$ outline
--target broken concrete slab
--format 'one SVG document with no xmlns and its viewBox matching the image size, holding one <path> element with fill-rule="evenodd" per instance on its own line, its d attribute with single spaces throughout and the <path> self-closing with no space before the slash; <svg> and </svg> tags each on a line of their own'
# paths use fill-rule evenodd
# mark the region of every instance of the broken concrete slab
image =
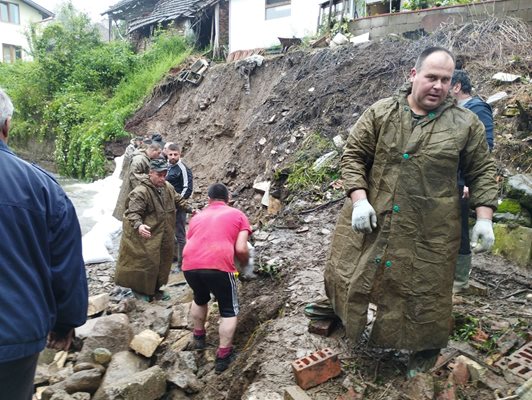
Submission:
<svg viewBox="0 0 532 400">
<path fill-rule="evenodd" d="M 492 79 L 497 81 L 509 83 L 518 81 L 521 77 L 522 76 L 508 73 L 498 72 L 492 76 Z"/>
<path fill-rule="evenodd" d="M 495 103 L 496 102 L 504 99 L 508 97 L 508 96 L 507 92 L 503 91 L 502 92 L 498 92 L 490 96 L 486 101 L 490 105 Z"/>
</svg>

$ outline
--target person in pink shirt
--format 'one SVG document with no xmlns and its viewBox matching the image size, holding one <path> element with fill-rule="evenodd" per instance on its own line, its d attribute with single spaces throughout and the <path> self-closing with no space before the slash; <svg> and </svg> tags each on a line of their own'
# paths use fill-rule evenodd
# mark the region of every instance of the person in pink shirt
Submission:
<svg viewBox="0 0 532 400">
<path fill-rule="evenodd" d="M 193 347 L 198 350 L 205 349 L 205 325 L 211 293 L 217 298 L 221 320 L 219 327 L 219 346 L 216 354 L 215 367 L 215 372 L 220 373 L 226 370 L 235 357 L 232 343 L 237 324 L 237 317 L 239 310 L 236 281 L 237 270 L 234 263 L 235 256 L 243 268 L 247 265 L 249 258 L 249 252 L 247 243 L 251 230 L 249 222 L 244 213 L 228 205 L 229 195 L 227 187 L 221 183 L 214 183 L 208 189 L 208 206 L 190 219 L 186 244 L 184 248 L 182 270 L 187 282 L 194 292 L 194 297 L 190 312 L 194 326 L 193 339 Z"/>
</svg>

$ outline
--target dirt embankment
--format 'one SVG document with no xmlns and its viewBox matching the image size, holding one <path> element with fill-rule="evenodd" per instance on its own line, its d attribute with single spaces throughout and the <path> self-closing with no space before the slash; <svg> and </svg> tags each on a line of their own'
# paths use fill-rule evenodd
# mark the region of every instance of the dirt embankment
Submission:
<svg viewBox="0 0 532 400">
<path fill-rule="evenodd" d="M 495 107 L 499 144 L 496 154 L 501 168 L 530 170 L 530 147 L 517 120 L 502 115 L 507 105 L 519 98 L 523 104 L 530 104 L 530 88 L 524 84 L 498 86 L 490 77 L 500 71 L 530 76 L 532 63 L 529 50 L 532 44 L 530 28 L 516 23 L 510 36 L 498 23 L 488 26 L 452 27 L 416 42 L 396 38 L 357 46 L 298 51 L 267 59 L 250 76 L 250 94 L 245 94 L 243 78 L 233 64 L 212 65 L 199 86 L 177 84 L 174 75 L 168 78 L 145 105 L 126 125 L 131 134 L 162 133 L 166 141 L 174 141 L 184 147 L 184 159 L 193 172 L 195 180 L 195 201 L 204 201 L 207 186 L 214 181 L 221 181 L 229 185 L 235 196 L 235 205 L 248 213 L 265 236 L 257 250 L 257 263 L 279 270 L 273 277 L 263 276 L 257 281 L 241 285 L 242 312 L 236 343 L 240 356 L 230 370 L 220 376 L 206 376 L 207 386 L 195 399 L 282 399 L 282 387 L 294 384 L 289 362 L 322 347 L 330 346 L 340 351 L 344 372 L 343 376 L 308 392 L 315 399 L 335 399 L 351 386 L 366 386 L 366 399 L 390 399 L 409 398 L 401 388 L 404 382 L 404 356 L 388 352 L 375 352 L 346 341 L 339 330 L 331 339 L 314 336 L 306 331 L 307 322 L 302 313 L 303 306 L 323 294 L 322 273 L 338 206 L 329 207 L 302 214 L 289 207 L 278 217 L 268 216 L 252 188 L 254 180 L 272 179 L 276 171 L 289 165 L 304 136 L 316 132 L 330 139 L 339 134 L 344 137 L 366 107 L 381 98 L 391 95 L 404 82 L 420 51 L 430 45 L 441 45 L 453 48 L 463 61 L 481 95 L 485 97 L 504 89 L 511 95 Z M 493 310 L 492 322 L 508 321 L 508 326 L 522 325 L 530 314 L 525 305 L 500 300 L 514 292 L 530 290 L 528 275 L 500 258 L 485 257 L 476 259 L 476 275 L 493 288 L 489 297 L 471 297 L 457 307 L 458 312 L 482 319 Z M 462 392 L 467 399 L 492 398 L 494 389 L 466 387 Z M 300 194 L 297 210 L 311 209 L 320 205 L 311 201 L 310 196 Z M 516 382 L 501 385 L 503 393 L 509 393 Z M 304 228 L 298 233 L 286 227 Z M 216 327 L 216 318 L 211 316 L 212 326 Z M 513 164 L 502 163 L 513 157 Z"/>
</svg>

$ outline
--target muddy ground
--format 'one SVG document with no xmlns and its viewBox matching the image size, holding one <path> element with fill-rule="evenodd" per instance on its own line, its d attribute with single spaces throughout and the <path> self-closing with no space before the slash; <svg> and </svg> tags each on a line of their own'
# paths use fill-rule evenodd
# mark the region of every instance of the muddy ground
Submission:
<svg viewBox="0 0 532 400">
<path fill-rule="evenodd" d="M 305 305 L 323 296 L 323 272 L 332 233 L 341 202 L 325 203 L 342 197 L 341 191 L 334 191 L 326 184 L 293 193 L 279 181 L 275 195 L 284 205 L 279 215 L 269 214 L 253 188 L 254 181 L 274 180 L 280 176 L 278 172 L 289 169 L 306 136 L 318 134 L 330 141 L 336 134 L 346 138 L 349 129 L 366 107 L 381 98 L 391 95 L 404 82 L 420 51 L 429 45 L 438 44 L 453 48 L 471 74 L 478 92 L 485 97 L 503 89 L 509 93 L 509 98 L 494 106 L 498 144 L 495 153 L 501 175 L 516 171 L 531 172 L 530 143 L 523 139 L 530 135 L 517 118 L 505 116 L 504 111 L 517 100 L 530 105 L 530 84 L 498 84 L 490 79 L 493 73 L 501 71 L 530 76 L 532 69 L 530 28 L 515 21 L 494 20 L 485 25 L 472 24 L 469 28 L 452 27 L 415 42 L 396 37 L 357 46 L 344 46 L 333 49 L 305 49 L 266 59 L 250 76 L 250 94 L 245 94 L 243 78 L 233 64 L 212 65 L 199 86 L 178 83 L 174 74 L 167 77 L 144 107 L 125 126 L 133 134 L 162 133 L 166 140 L 183 145 L 184 159 L 195 175 L 193 203 L 197 206 L 204 203 L 207 186 L 214 181 L 222 181 L 230 187 L 235 199 L 234 205 L 247 213 L 254 224 L 257 266 L 262 272 L 258 280 L 240 284 L 241 312 L 235 343 L 239 356 L 230 369 L 219 376 L 212 374 L 212 360 L 204 359 L 200 377 L 206 384 L 204 390 L 189 399 L 283 399 L 283 387 L 295 384 L 290 362 L 326 346 L 339 352 L 343 371 L 338 378 L 307 391 L 312 399 L 336 399 L 350 388 L 365 389 L 365 399 L 412 399 L 405 385 L 406 354 L 367 348 L 364 343 L 349 343 L 340 327 L 328 338 L 308 333 L 308 320 L 302 312 Z M 456 299 L 456 333 L 469 328 L 470 317 L 476 319 L 476 327 L 490 334 L 493 342 L 505 331 L 513 331 L 522 336 L 531 331 L 532 311 L 526 296 L 530 291 L 530 271 L 518 267 L 502 258 L 490 255 L 479 255 L 474 258 L 473 276 L 490 289 L 486 296 L 468 295 Z M 466 385 L 457 389 L 461 399 L 491 399 L 509 396 L 520 382 L 510 376 L 505 380 L 497 375 L 490 380 L 493 384 Z M 92 294 L 112 291 L 113 264 L 88 266 Z M 498 349 L 490 342 L 482 349 L 473 339 L 449 344 L 472 354 L 484 360 Z M 173 302 L 189 297 L 185 285 L 169 286 Z M 210 317 L 209 339 L 216 343 L 216 313 Z M 109 156 L 121 154 L 125 143 L 113 143 L 108 148 Z M 445 365 L 437 374 L 443 387 L 449 370 Z M 182 398 L 174 393 L 167 398 Z"/>
<path fill-rule="evenodd" d="M 290 362 L 326 347 L 339 352 L 343 371 L 339 377 L 307 391 L 311 399 L 334 400 L 351 388 L 365 388 L 365 399 L 405 399 L 409 392 L 405 378 L 407 354 L 398 352 L 373 349 L 366 346 L 364 339 L 359 343 L 353 343 L 346 339 L 340 325 L 329 338 L 308 333 L 308 321 L 303 312 L 305 305 L 322 297 L 324 293 L 322 274 L 336 217 L 340 207 L 339 203 L 318 211 L 300 214 L 300 221 L 289 229 L 282 228 L 279 220 L 273 219 L 269 225 L 256 234 L 261 240 L 255 240 L 257 267 L 263 267 L 270 261 L 272 275 L 262 272 L 257 280 L 239 283 L 241 311 L 235 342 L 238 357 L 230 369 L 220 375 L 213 374 L 212 356 L 198 354 L 199 376 L 206 385 L 200 393 L 179 398 L 175 391 L 166 398 L 282 400 L 284 388 L 295 384 Z M 504 331 L 530 332 L 532 317 L 532 302 L 526 300 L 526 294 L 530 292 L 531 272 L 517 266 L 500 257 L 491 255 L 475 255 L 473 262 L 473 278 L 486 284 L 490 290 L 487 295 L 465 295 L 456 298 L 455 313 L 457 320 L 466 317 L 477 318 L 483 331 L 500 336 Z M 493 399 L 509 396 L 521 381 L 506 373 L 507 377 L 492 376 L 483 383 L 458 387 L 457 392 L 462 399 Z M 114 287 L 107 278 L 113 276 L 113 263 L 88 266 L 91 295 L 112 292 Z M 459 348 L 484 360 L 498 351 L 495 347 L 491 352 L 474 348 L 477 342 L 470 340 L 449 343 L 443 354 L 450 352 L 454 348 Z M 170 307 L 173 303 L 190 301 L 190 292 L 186 285 L 171 285 L 167 289 L 172 296 L 170 301 L 156 303 Z M 139 317 L 149 305 L 138 304 L 137 310 L 129 314 L 136 334 L 146 328 Z M 217 341 L 217 314 L 215 310 L 209 317 L 208 341 L 212 343 L 211 354 Z M 436 375 L 443 386 L 448 374 L 448 369 L 445 365 Z M 162 357 L 166 346 L 164 342 L 154 360 Z M 313 203 L 303 204 L 301 211 L 313 208 Z"/>
</svg>

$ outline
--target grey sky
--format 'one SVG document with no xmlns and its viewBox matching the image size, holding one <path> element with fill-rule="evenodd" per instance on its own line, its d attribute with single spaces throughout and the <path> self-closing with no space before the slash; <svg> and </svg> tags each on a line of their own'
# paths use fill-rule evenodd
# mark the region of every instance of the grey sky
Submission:
<svg viewBox="0 0 532 400">
<path fill-rule="evenodd" d="M 102 18 L 101 13 L 106 11 L 110 6 L 119 2 L 119 0 L 71 0 L 75 8 L 81 11 L 88 13 L 92 20 L 96 22 L 100 21 Z M 63 1 L 61 0 L 34 0 L 34 2 L 40 5 L 48 10 L 53 12 L 56 11 L 59 6 Z"/>
</svg>

